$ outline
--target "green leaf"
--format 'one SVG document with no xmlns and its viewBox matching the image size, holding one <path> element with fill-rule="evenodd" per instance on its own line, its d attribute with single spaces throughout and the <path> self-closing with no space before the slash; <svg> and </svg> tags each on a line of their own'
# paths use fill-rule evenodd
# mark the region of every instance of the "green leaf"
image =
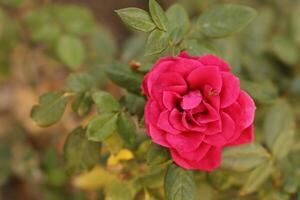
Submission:
<svg viewBox="0 0 300 200">
<path fill-rule="evenodd" d="M 84 62 L 85 58 L 85 49 L 83 44 L 79 38 L 69 35 L 65 35 L 61 36 L 58 42 L 57 51 L 57 53 L 60 59 L 71 69 L 76 69 Z"/>
<path fill-rule="evenodd" d="M 259 102 L 264 103 L 271 103 L 278 97 L 278 93 L 277 89 L 274 84 L 270 81 L 269 80 L 252 82 L 244 80 L 241 80 L 241 88 L 242 88 L 248 92 L 249 92 L 252 97 Z"/>
<path fill-rule="evenodd" d="M 136 8 L 130 7 L 132 8 L 127 8 L 116 10 L 116 12 L 122 20 L 124 22 L 131 27 L 141 31 L 148 32 L 152 31 L 155 27 L 155 25 L 152 20 L 148 13 L 142 9 Z"/>
<path fill-rule="evenodd" d="M 121 87 L 125 88 L 129 91 L 136 94 L 140 94 L 141 92 L 140 86 L 142 82 L 143 76 L 143 75 L 136 73 L 130 70 L 129 67 L 123 64 L 119 63 L 114 63 L 106 68 L 106 71 L 110 79 Z"/>
<path fill-rule="evenodd" d="M 267 115 L 264 124 L 264 137 L 267 145 L 271 150 L 276 159 L 281 159 L 285 157 L 289 151 L 294 141 L 295 127 L 295 120 L 293 115 L 289 103 L 282 99 L 276 102 L 271 109 Z"/>
<path fill-rule="evenodd" d="M 164 182 L 164 176 L 166 172 L 166 170 L 165 168 L 161 168 L 157 167 L 154 169 L 149 171 L 148 173 L 144 174 L 143 174 L 136 179 L 135 183 L 136 187 L 153 188 L 155 188 L 162 187 Z"/>
<path fill-rule="evenodd" d="M 90 111 L 93 104 L 93 101 L 89 92 L 83 92 L 76 94 L 76 95 L 73 100 L 71 107 L 73 111 L 77 113 L 81 116 L 87 115 L 86 114 Z"/>
<path fill-rule="evenodd" d="M 297 63 L 298 59 L 299 52 L 297 46 L 293 41 L 286 37 L 282 36 L 274 36 L 271 42 L 271 51 L 283 62 L 289 66 L 293 66 Z"/>
<path fill-rule="evenodd" d="M 55 7 L 55 14 L 57 17 L 58 22 L 60 23 L 64 30 L 65 30 L 69 33 L 81 35 L 84 35 L 93 31 L 96 26 L 95 20 L 94 20 L 90 11 L 90 10 L 82 6 L 76 5 L 69 5 L 65 6 L 61 6 Z"/>
<path fill-rule="evenodd" d="M 118 112 L 120 109 L 120 105 L 118 101 L 109 93 L 104 91 L 98 91 L 92 95 L 93 100 L 95 103 L 97 107 L 100 111 L 101 113 L 105 113 Z"/>
<path fill-rule="evenodd" d="M 77 173 L 83 171 L 89 170 L 90 169 L 100 161 L 100 151 L 101 143 L 100 143 L 89 141 L 86 137 L 84 128 L 78 127 L 70 133 L 64 145 L 64 157 L 67 170 L 70 173 Z"/>
<path fill-rule="evenodd" d="M 225 37 L 241 30 L 246 26 L 253 20 L 256 15 L 256 11 L 250 7 L 234 4 L 223 5 L 217 6 L 205 12 L 200 16 L 198 20 L 197 25 L 199 29 L 204 35 L 208 37 L 215 38 Z"/>
<path fill-rule="evenodd" d="M 118 114 L 106 113 L 108 114 L 104 114 L 94 117 L 88 125 L 87 130 L 87 136 L 89 140 L 94 141 L 98 141 L 96 142 L 102 141 L 109 137 L 110 136 L 115 132 L 116 128 L 116 123 L 118 118 Z"/>
<path fill-rule="evenodd" d="M 246 171 L 251 169 L 261 164 L 262 163 L 267 161 L 270 157 L 268 153 L 261 145 L 257 144 L 248 144 L 239 146 L 232 147 L 228 147 L 223 150 L 222 155 L 222 167 L 233 170 L 238 171 Z"/>
<path fill-rule="evenodd" d="M 63 92 L 55 91 L 53 92 L 49 92 L 45 94 L 42 95 L 39 100 L 39 104 L 34 106 L 31 111 L 31 117 L 39 126 L 43 127 L 47 127 L 59 121 L 62 116 L 64 111 L 67 104 L 67 98 L 64 94 Z"/>
<path fill-rule="evenodd" d="M 31 37 L 33 41 L 38 42 L 47 42 L 51 43 L 56 42 L 56 41 L 59 37 L 61 33 L 61 32 L 58 25 L 53 23 L 49 24 L 48 22 L 47 24 L 43 24 L 43 25 L 38 27 L 32 32 Z"/>
<path fill-rule="evenodd" d="M 193 39 L 194 40 L 186 40 L 184 41 L 184 45 L 186 49 L 189 53 L 191 55 L 200 56 L 198 55 L 209 54 L 215 54 L 215 55 L 219 54 L 215 47 L 207 43 L 201 42 L 198 41 Z"/>
<path fill-rule="evenodd" d="M 93 78 L 89 74 L 85 73 L 80 73 L 82 74 L 72 74 L 68 76 L 66 85 L 67 89 L 73 92 L 83 92 L 89 90 L 94 86 L 95 86 L 95 82 Z"/>
<path fill-rule="evenodd" d="M 196 188 L 196 184 L 194 181 L 190 171 L 185 170 L 181 168 L 174 164 L 170 164 L 172 165 L 169 165 L 167 170 L 164 183 L 164 187 L 166 198 L 168 200 L 195 200 L 197 191 Z"/>
<path fill-rule="evenodd" d="M 136 127 L 133 121 L 130 116 L 126 113 L 121 113 L 118 118 L 117 123 L 117 131 L 120 136 L 127 144 L 132 145 L 135 143 L 136 137 L 137 136 Z"/>
<path fill-rule="evenodd" d="M 270 162 L 266 163 L 265 163 L 254 169 L 249 175 L 247 179 L 240 192 L 241 195 L 246 195 L 256 191 L 270 176 L 273 170 L 273 164 Z"/>
<path fill-rule="evenodd" d="M 153 166 L 161 164 L 169 160 L 170 158 L 170 157 L 169 153 L 167 149 L 161 146 L 154 143 L 151 143 L 151 144 L 148 150 L 147 155 L 147 164 L 151 166 Z"/>
<path fill-rule="evenodd" d="M 157 2 L 156 0 L 149 0 L 149 9 L 152 19 L 158 28 L 165 31 L 167 30 L 167 26 L 168 20 L 165 14 L 163 9 L 162 8 Z"/>
<path fill-rule="evenodd" d="M 148 37 L 146 47 L 146 53 L 145 53 L 147 56 L 156 54 L 160 53 L 168 47 L 168 34 L 165 32 L 157 29 L 152 32 L 151 33 Z"/>
<path fill-rule="evenodd" d="M 129 93 L 125 95 L 121 100 L 122 105 L 126 107 L 130 113 L 136 115 L 140 118 L 143 116 L 145 103 L 145 99 L 142 97 Z"/>
<path fill-rule="evenodd" d="M 181 36 L 187 32 L 190 26 L 190 23 L 188 15 L 184 7 L 179 4 L 174 4 L 169 8 L 167 9 L 166 14 L 168 21 L 168 30 L 169 28 L 172 32 L 175 29 L 181 29 Z"/>
</svg>

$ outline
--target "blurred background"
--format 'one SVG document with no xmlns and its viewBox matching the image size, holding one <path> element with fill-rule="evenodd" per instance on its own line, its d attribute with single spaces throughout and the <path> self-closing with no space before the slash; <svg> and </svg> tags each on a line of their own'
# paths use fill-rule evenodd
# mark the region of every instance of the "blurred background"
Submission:
<svg viewBox="0 0 300 200">
<path fill-rule="evenodd" d="M 148 5 L 148 0 L 0 0 L 0 200 L 34 200 L 101 199 L 96 191 L 91 191 L 75 178 L 70 178 L 64 171 L 62 151 L 64 142 L 68 133 L 83 120 L 79 117 L 72 114 L 69 107 L 65 113 L 61 122 L 49 128 L 43 129 L 36 126 L 29 116 L 32 105 L 36 103 L 40 95 L 47 91 L 64 87 L 65 79 L 70 72 L 77 71 L 86 71 L 91 74 L 98 83 L 99 87 L 118 95 L 120 91 L 117 87 L 106 79 L 103 67 L 116 59 L 126 61 L 130 61 L 144 45 L 145 39 L 143 35 L 131 31 L 123 25 L 113 10 L 132 6 L 147 9 Z M 159 0 L 158 2 L 165 8 L 175 2 L 183 3 L 191 18 L 196 17 L 204 10 L 211 6 L 226 2 L 232 2 L 252 6 L 258 10 L 258 16 L 254 22 L 238 36 L 231 37 L 217 42 L 224 56 L 234 68 L 234 72 L 238 74 L 242 72 L 255 84 L 247 84 L 248 88 L 260 102 L 266 103 L 279 95 L 289 95 L 297 117 L 300 112 L 299 100 L 300 82 L 299 52 L 300 48 L 300 1 L 292 0 L 194 0 Z"/>
</svg>

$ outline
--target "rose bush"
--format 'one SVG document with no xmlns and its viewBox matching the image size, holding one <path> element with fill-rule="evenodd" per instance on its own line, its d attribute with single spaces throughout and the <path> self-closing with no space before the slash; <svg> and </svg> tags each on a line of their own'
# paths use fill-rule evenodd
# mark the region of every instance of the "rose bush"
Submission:
<svg viewBox="0 0 300 200">
<path fill-rule="evenodd" d="M 175 57 L 165 57 L 158 60 L 150 71 L 146 74 L 141 88 L 148 99 L 145 109 L 145 120 L 148 133 L 154 142 L 170 149 L 171 156 L 177 164 L 186 169 L 197 169 L 210 171 L 220 166 L 221 160 L 221 152 L 223 147 L 242 144 L 250 142 L 254 140 L 253 125 L 255 110 L 255 104 L 251 97 L 244 91 L 240 89 L 239 79 L 235 75 L 231 73 L 229 65 L 221 59 L 213 55 L 207 55 L 196 57 L 189 56 L 186 52 L 182 52 L 181 54 Z"/>
</svg>

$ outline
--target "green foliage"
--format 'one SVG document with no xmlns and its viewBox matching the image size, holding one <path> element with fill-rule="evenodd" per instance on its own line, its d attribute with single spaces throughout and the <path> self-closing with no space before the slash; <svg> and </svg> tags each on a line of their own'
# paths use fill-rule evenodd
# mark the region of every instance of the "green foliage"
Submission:
<svg viewBox="0 0 300 200">
<path fill-rule="evenodd" d="M 67 171 L 72 174 L 77 173 L 91 169 L 94 166 L 99 162 L 100 158 L 100 143 L 89 141 L 86 136 L 86 132 L 82 127 L 78 127 L 70 133 L 65 143 L 64 148 L 64 157 Z"/>
<path fill-rule="evenodd" d="M 39 104 L 34 106 L 31 111 L 31 117 L 39 126 L 46 127 L 52 125 L 58 121 L 62 116 L 65 109 L 67 103 L 67 99 L 66 94 L 65 96 L 63 92 L 55 91 L 53 92 L 49 92 L 41 96 L 39 100 Z"/>
<path fill-rule="evenodd" d="M 197 189 L 196 190 L 196 185 L 192 177 L 192 173 L 188 171 L 181 168 L 174 164 L 170 164 L 168 168 L 166 173 L 164 187 L 165 192 L 167 200 L 192 200 L 196 199 Z"/>
<path fill-rule="evenodd" d="M 243 145 L 235 147 L 228 147 L 223 150 L 222 155 L 222 166 L 225 168 L 237 171 L 246 171 L 258 166 L 259 165 L 269 160 L 270 156 L 266 150 L 261 146 L 257 144 L 245 144 L 247 145 Z"/>
<path fill-rule="evenodd" d="M 83 45 L 81 41 L 77 38 L 73 36 L 65 35 L 63 35 L 58 41 L 57 53 L 60 58 L 66 65 L 72 69 L 77 69 L 83 62 L 85 58 L 85 50 Z"/>
<path fill-rule="evenodd" d="M 265 163 L 254 169 L 249 175 L 245 183 L 240 192 L 241 195 L 245 195 L 253 192 L 257 190 L 270 176 L 272 172 L 273 168 L 273 164 L 270 162 L 266 163 Z"/>
<path fill-rule="evenodd" d="M 294 142 L 295 127 L 295 123 L 291 109 L 288 103 L 284 100 L 278 100 L 271 109 L 266 117 L 264 125 L 264 135 L 266 143 L 271 150 L 275 158 L 281 159 L 285 157 L 288 153 Z"/>
<path fill-rule="evenodd" d="M 129 67 L 123 64 L 119 63 L 114 63 L 106 68 L 106 71 L 110 79 L 121 87 L 125 88 L 126 89 L 130 92 L 137 94 L 139 94 L 141 93 L 140 88 L 143 76 L 140 74 L 133 71 L 129 69 Z"/>
<path fill-rule="evenodd" d="M 171 32 L 176 30 L 180 30 L 176 32 L 181 32 L 181 36 L 187 32 L 190 26 L 190 23 L 188 15 L 184 7 L 178 4 L 174 4 L 174 5 L 167 9 L 166 13 L 168 20 L 168 25 Z"/>
<path fill-rule="evenodd" d="M 132 145 L 135 143 L 136 137 L 137 136 L 135 124 L 131 117 L 131 116 L 126 113 L 121 113 L 119 117 L 118 116 L 117 125 L 117 132 L 120 136 L 127 144 Z"/>
<path fill-rule="evenodd" d="M 208 37 L 215 38 L 224 37 L 239 31 L 251 22 L 257 13 L 254 9 L 244 6 L 232 4 L 231 5 L 221 5 L 211 9 L 205 12 L 200 16 L 198 20 L 197 25 L 199 29 L 204 35 Z"/>
<path fill-rule="evenodd" d="M 151 145 L 149 147 L 147 155 L 147 164 L 151 166 L 159 165 L 160 164 L 164 163 L 170 159 L 170 157 L 169 153 L 167 149 L 162 147 L 161 146 L 154 143 L 151 143 Z"/>
<path fill-rule="evenodd" d="M 151 55 L 160 53 L 167 48 L 168 44 L 168 36 L 165 31 L 155 30 L 153 31 L 152 31 L 148 38 L 146 46 L 146 55 Z"/>
<path fill-rule="evenodd" d="M 108 113 L 106 114 L 102 114 L 93 118 L 89 124 L 87 128 L 87 136 L 89 140 L 94 141 L 102 141 L 106 139 L 114 133 L 116 129 L 117 125 L 118 114 Z"/>
<path fill-rule="evenodd" d="M 155 27 L 155 25 L 150 16 L 147 12 L 141 9 L 137 8 L 126 8 L 122 9 L 116 10 L 116 12 L 125 23 L 131 27 L 141 31 L 148 32 L 152 31 Z"/>
<path fill-rule="evenodd" d="M 88 90 L 94 86 L 95 84 L 95 82 L 91 76 L 91 75 L 84 73 L 80 73 L 82 74 L 70 74 L 67 79 L 66 83 L 66 87 L 68 91 L 75 92 L 83 92 Z"/>
<path fill-rule="evenodd" d="M 157 0 L 149 0 L 149 8 L 152 19 L 158 28 L 164 31 L 168 30 L 167 29 L 167 26 L 168 20 L 163 10 L 160 5 L 155 1 Z"/>
<path fill-rule="evenodd" d="M 163 10 L 160 1 L 152 0 L 146 3 L 149 7 L 148 11 L 137 8 L 125 8 L 115 11 L 123 22 L 129 27 L 146 33 L 134 33 L 128 38 L 123 38 L 117 48 L 114 36 L 96 22 L 89 10 L 79 6 L 43 3 L 35 5 L 35 1 L 0 0 L 0 81 L 14 77 L 20 77 L 21 81 L 12 87 L 25 86 L 20 91 L 54 88 L 62 89 L 41 95 L 38 105 L 33 106 L 31 116 L 37 125 L 44 127 L 52 125 L 61 119 L 68 102 L 74 113 L 65 115 L 57 130 L 47 129 L 51 138 L 51 146 L 59 149 L 61 142 L 56 132 L 60 135 L 75 126 L 83 125 L 70 133 L 64 145 L 65 167 L 70 175 L 77 173 L 70 182 L 55 151 L 51 153 L 45 152 L 36 155 L 35 149 L 43 146 L 45 142 L 38 142 L 38 136 L 28 134 L 22 143 L 12 144 L 8 141 L 0 145 L 0 185 L 9 183 L 12 177 L 20 177 L 21 181 L 42 174 L 42 178 L 37 178 L 39 191 L 47 191 L 43 199 L 86 199 L 73 188 L 66 192 L 70 185 L 85 190 L 96 190 L 90 193 L 101 199 L 154 199 L 161 200 L 190 199 L 216 199 L 220 200 L 231 199 L 245 200 L 258 199 L 269 200 L 280 199 L 293 199 L 300 195 L 299 168 L 300 163 L 299 122 L 300 73 L 299 68 L 299 12 L 300 5 L 298 1 L 252 1 L 247 3 L 257 9 L 257 18 L 255 10 L 244 5 L 234 4 L 221 4 L 221 1 L 180 1 Z M 255 100 L 257 108 L 255 122 L 255 143 L 244 145 L 224 148 L 221 167 L 211 172 L 185 170 L 172 163 L 167 149 L 151 142 L 145 132 L 144 115 L 145 98 L 141 91 L 141 84 L 144 77 L 159 57 L 175 55 L 184 50 L 188 51 L 191 55 L 215 54 L 227 60 L 235 74 L 240 78 L 241 88 L 247 91 Z M 35 129 L 25 122 L 21 126 L 22 132 Z M 58 81 L 71 70 L 78 71 L 67 76 L 66 81 Z M 19 126 L 20 116 L 9 127 Z M 29 84 L 25 85 L 27 79 L 32 79 Z M 49 79 L 44 75 L 51 72 Z M 28 70 L 30 77 L 24 76 Z M 44 84 L 50 80 L 53 84 Z M 40 164 L 37 158 L 43 158 Z M 25 141 L 30 141 L 29 148 Z M 21 141 L 20 138 L 10 140 Z"/>
<path fill-rule="evenodd" d="M 119 103 L 118 102 L 110 93 L 102 91 L 98 91 L 93 94 L 93 100 L 97 107 L 100 111 L 102 113 L 110 113 L 119 111 L 120 109 L 121 108 Z"/>
</svg>

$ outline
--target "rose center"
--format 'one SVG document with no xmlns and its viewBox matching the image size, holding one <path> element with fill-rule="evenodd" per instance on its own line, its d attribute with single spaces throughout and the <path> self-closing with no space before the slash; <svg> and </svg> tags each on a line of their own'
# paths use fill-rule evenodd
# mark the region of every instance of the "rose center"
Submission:
<svg viewBox="0 0 300 200">
<path fill-rule="evenodd" d="M 197 91 L 190 91 L 188 94 L 184 95 L 182 99 L 180 104 L 182 109 L 185 110 L 189 110 L 195 108 L 200 104 L 203 99 L 203 98 L 199 90 L 195 90 Z"/>
</svg>

